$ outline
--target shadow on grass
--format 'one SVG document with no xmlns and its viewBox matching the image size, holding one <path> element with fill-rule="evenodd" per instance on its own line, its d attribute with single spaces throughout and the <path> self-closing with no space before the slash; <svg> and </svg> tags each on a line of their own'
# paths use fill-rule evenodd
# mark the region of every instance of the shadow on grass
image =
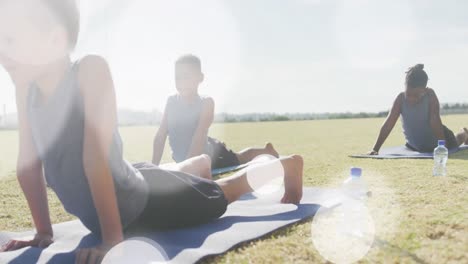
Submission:
<svg viewBox="0 0 468 264">
<path fill-rule="evenodd" d="M 468 151 L 463 152 L 465 153 L 460 153 L 460 154 L 458 153 L 454 155 L 449 157 L 449 159 L 458 160 L 468 160 Z"/>
<path fill-rule="evenodd" d="M 468 179 L 468 177 L 467 176 L 459 175 L 448 175 L 449 178 L 453 178 L 461 181 L 467 181 Z"/>
<path fill-rule="evenodd" d="M 461 146 L 462 150 L 459 151 L 451 155 L 450 155 L 449 159 L 460 160 L 468 160 L 468 148 L 465 146 Z"/>
<path fill-rule="evenodd" d="M 387 249 L 390 251 L 398 253 L 399 258 L 400 257 L 408 257 L 412 259 L 415 263 L 424 264 L 425 264 L 429 263 L 425 261 L 420 258 L 414 254 L 410 252 L 388 242 L 377 237 L 375 237 L 373 246 L 374 246 L 378 247 L 382 249 Z"/>
<path fill-rule="evenodd" d="M 308 222 L 312 221 L 314 216 L 309 216 L 297 222 L 287 225 L 280 229 L 275 230 L 261 237 L 252 240 L 244 241 L 234 246 L 230 249 L 222 254 L 207 256 L 204 257 L 197 262 L 197 264 L 204 264 L 220 262 L 223 257 L 229 253 L 234 250 L 241 249 L 249 246 L 254 243 L 264 240 L 272 239 L 273 238 L 284 237 L 288 236 L 293 228 Z"/>
</svg>

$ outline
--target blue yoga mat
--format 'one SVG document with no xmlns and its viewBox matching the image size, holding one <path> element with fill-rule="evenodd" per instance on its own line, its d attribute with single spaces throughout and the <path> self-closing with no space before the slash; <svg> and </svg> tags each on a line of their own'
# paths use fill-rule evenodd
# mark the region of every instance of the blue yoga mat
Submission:
<svg viewBox="0 0 468 264">
<path fill-rule="evenodd" d="M 251 164 L 247 163 L 246 164 L 242 164 L 237 166 L 233 166 L 222 168 L 214 169 L 211 171 L 213 176 L 216 176 L 232 172 L 240 170 Z"/>
<path fill-rule="evenodd" d="M 240 165 L 227 167 L 214 169 L 211 172 L 212 176 L 216 176 L 228 173 L 237 171 L 242 169 L 254 163 L 246 163 Z M 176 163 L 165 163 L 167 164 L 163 164 L 160 166 L 162 169 L 173 170 Z"/>
<path fill-rule="evenodd" d="M 433 159 L 433 153 L 431 152 L 427 153 L 423 153 L 415 151 L 410 149 L 405 146 L 398 146 L 394 147 L 384 148 L 380 150 L 379 155 L 352 155 L 349 157 L 358 158 L 362 158 L 383 159 Z M 468 146 L 466 145 L 461 146 L 461 147 L 449 150 L 449 154 L 453 154 L 460 151 L 468 150 Z"/>
<path fill-rule="evenodd" d="M 258 197 L 255 193 L 243 196 L 241 200 L 229 205 L 227 212 L 220 218 L 207 224 L 191 228 L 160 232 L 155 232 L 144 236 L 156 242 L 168 257 L 168 263 L 194 263 L 205 257 L 223 253 L 243 242 L 252 240 L 268 234 L 276 230 L 312 216 L 319 208 L 319 204 L 326 207 L 333 207 L 340 203 L 339 191 L 331 189 L 305 188 L 303 199 L 300 205 L 282 204 L 278 202 L 282 196 L 282 191 Z M 49 248 L 42 250 L 35 248 L 27 248 L 12 252 L 0 253 L 0 263 L 74 263 L 75 258 L 74 249 L 96 246 L 99 242 L 78 220 L 54 225 L 55 242 Z M 0 245 L 12 238 L 16 239 L 33 235 L 32 231 L 19 233 L 0 232 Z"/>
</svg>

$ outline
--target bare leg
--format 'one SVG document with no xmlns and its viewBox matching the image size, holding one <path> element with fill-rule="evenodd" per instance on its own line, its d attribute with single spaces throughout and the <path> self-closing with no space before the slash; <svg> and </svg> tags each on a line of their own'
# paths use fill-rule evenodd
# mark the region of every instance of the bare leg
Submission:
<svg viewBox="0 0 468 264">
<path fill-rule="evenodd" d="M 264 148 L 248 148 L 236 153 L 236 155 L 240 163 L 243 164 L 248 162 L 252 160 L 256 157 L 263 154 L 268 154 L 273 156 L 279 159 L 279 155 L 277 151 L 276 151 L 271 143 L 267 143 Z"/>
<path fill-rule="evenodd" d="M 212 180 L 211 167 L 211 159 L 208 155 L 204 154 L 199 156 L 193 157 L 181 162 L 176 164 L 172 164 L 168 166 L 163 166 L 165 165 L 159 166 L 163 169 L 178 171 L 183 172 L 190 174 L 207 179 Z"/>
<path fill-rule="evenodd" d="M 285 193 L 281 201 L 283 203 L 291 203 L 298 204 L 302 197 L 302 191 L 303 161 L 302 157 L 298 155 L 292 155 L 292 156 L 281 158 L 280 160 L 284 169 L 284 177 Z M 247 180 L 247 168 L 229 177 L 217 180 L 216 182 L 222 189 L 229 203 L 231 203 L 239 199 L 242 195 L 253 191 Z M 270 166 L 268 164 L 258 166 Z"/>
<path fill-rule="evenodd" d="M 456 136 L 457 143 L 459 146 L 463 144 L 468 144 L 468 130 L 467 128 L 463 128 Z"/>
</svg>

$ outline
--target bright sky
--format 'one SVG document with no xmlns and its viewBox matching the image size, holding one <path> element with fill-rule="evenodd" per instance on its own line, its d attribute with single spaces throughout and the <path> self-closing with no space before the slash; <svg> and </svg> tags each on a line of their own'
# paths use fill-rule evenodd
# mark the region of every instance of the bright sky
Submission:
<svg viewBox="0 0 468 264">
<path fill-rule="evenodd" d="M 201 57 L 206 78 L 199 91 L 215 98 L 218 112 L 244 113 L 249 112 L 309 112 L 376 111 L 388 109 L 397 93 L 403 89 L 404 72 L 408 67 L 417 63 L 424 63 L 430 78 L 429 86 L 435 89 L 441 102 L 468 102 L 468 1 L 406 0 L 383 1 L 365 0 L 200 0 L 81 0 L 83 21 L 81 38 L 75 57 L 90 53 L 97 53 L 107 58 L 111 66 L 117 91 L 119 108 L 149 111 L 153 109 L 162 110 L 167 96 L 175 92 L 173 77 L 173 62 L 180 54 L 193 53 Z M 9 112 L 14 112 L 14 91 L 6 73 L 0 68 L 0 104 L 6 104 Z"/>
</svg>

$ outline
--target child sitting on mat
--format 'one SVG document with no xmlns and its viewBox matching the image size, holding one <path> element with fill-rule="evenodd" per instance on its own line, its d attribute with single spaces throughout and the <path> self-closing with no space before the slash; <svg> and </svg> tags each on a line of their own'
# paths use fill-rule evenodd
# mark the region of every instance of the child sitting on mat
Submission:
<svg viewBox="0 0 468 264">
<path fill-rule="evenodd" d="M 227 205 L 253 189 L 249 179 L 258 178 L 244 170 L 232 176 L 215 181 L 203 179 L 190 170 L 171 171 L 163 170 L 152 164 L 131 165 L 122 158 L 122 142 L 118 132 L 115 93 L 112 77 L 105 59 L 97 56 L 87 56 L 76 62 L 71 61 L 70 54 L 77 41 L 79 29 L 79 13 L 75 0 L 15 0 L 0 2 L 0 63 L 7 71 L 15 84 L 19 125 L 19 153 L 17 167 L 17 177 L 29 206 L 37 233 L 32 240 L 13 240 L 1 246 L 0 252 L 10 251 L 26 247 L 48 247 L 53 241 L 53 231 L 49 211 L 45 179 L 67 211 L 75 216 L 93 233 L 101 239 L 103 243 L 93 248 L 76 250 L 76 263 L 100 263 L 108 250 L 124 239 L 124 233 L 138 231 L 149 232 L 156 229 L 184 227 L 206 223 L 221 216 L 225 212 Z M 285 194 L 280 202 L 287 203 L 299 203 L 302 196 L 302 182 L 303 160 L 299 155 L 273 160 L 280 163 L 284 169 Z M 275 164 L 267 163 L 258 166 L 271 166 Z"/>
<path fill-rule="evenodd" d="M 368 154 L 371 155 L 377 155 L 382 145 L 392 130 L 401 114 L 404 133 L 406 140 L 406 146 L 411 149 L 420 152 L 432 152 L 437 145 L 438 140 L 445 140 L 447 149 L 456 148 L 463 144 L 468 144 L 468 131 L 465 127 L 455 136 L 453 132 L 441 123 L 439 100 L 433 89 L 427 87 L 428 76 L 424 70 L 424 64 L 418 64 L 408 69 L 406 73 L 406 86 L 405 91 L 400 93 L 395 100 L 388 116 L 381 129 L 377 140 L 373 148 Z"/>
<path fill-rule="evenodd" d="M 212 98 L 199 95 L 198 91 L 199 85 L 203 82 L 204 76 L 202 72 L 200 59 L 193 55 L 184 55 L 175 62 L 175 78 L 176 88 L 178 93 L 168 98 L 161 123 L 154 140 L 153 155 L 152 163 L 159 165 L 162 155 L 167 137 L 169 137 L 169 143 L 172 150 L 172 157 L 176 162 L 180 162 L 189 158 L 203 154 L 208 154 L 212 161 L 211 165 L 213 169 L 235 166 L 249 162 L 257 156 L 263 154 L 268 154 L 278 157 L 278 154 L 271 143 L 267 143 L 264 148 L 248 148 L 237 153 L 227 148 L 225 144 L 215 139 L 207 136 L 209 129 L 213 121 L 215 104 Z"/>
</svg>

